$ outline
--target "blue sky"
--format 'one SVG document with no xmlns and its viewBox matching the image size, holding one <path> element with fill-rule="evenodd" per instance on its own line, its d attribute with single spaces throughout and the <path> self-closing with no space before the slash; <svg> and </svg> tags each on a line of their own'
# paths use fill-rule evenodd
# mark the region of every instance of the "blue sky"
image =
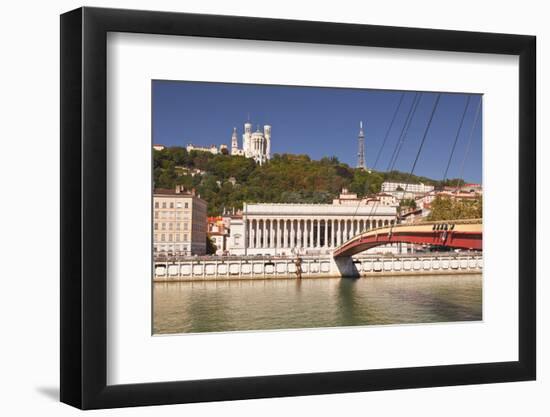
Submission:
<svg viewBox="0 0 550 417">
<path fill-rule="evenodd" d="M 354 167 L 357 163 L 357 139 L 360 119 L 365 124 L 366 166 L 383 171 L 387 169 L 407 115 L 413 103 L 415 92 L 357 89 L 275 86 L 264 85 L 170 81 L 153 81 L 153 142 L 169 146 L 184 146 L 188 143 L 205 145 L 225 143 L 230 146 L 233 127 L 237 127 L 241 147 L 243 126 L 249 114 L 252 126 L 268 124 L 272 126 L 272 153 L 293 153 L 308 154 L 313 160 L 332 155 Z M 468 97 L 470 98 L 447 178 L 453 178 L 459 175 L 481 95 L 442 93 L 414 173 L 442 180 Z M 421 97 L 394 168 L 406 172 L 410 172 L 438 93 L 424 92 Z M 467 182 L 482 182 L 482 110 L 474 129 L 469 152 L 464 164 L 463 176 Z M 373 166 L 403 93 L 402 102 L 377 165 Z"/>
</svg>

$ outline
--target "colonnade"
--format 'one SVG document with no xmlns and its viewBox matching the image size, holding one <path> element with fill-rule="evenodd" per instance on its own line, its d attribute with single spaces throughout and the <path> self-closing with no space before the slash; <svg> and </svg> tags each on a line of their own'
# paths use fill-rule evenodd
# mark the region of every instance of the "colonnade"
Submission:
<svg viewBox="0 0 550 417">
<path fill-rule="evenodd" d="M 346 218 L 312 219 L 296 218 L 292 219 L 278 218 L 250 218 L 245 220 L 246 234 L 246 246 L 251 249 L 268 248 L 291 248 L 298 247 L 307 249 L 324 248 L 333 248 L 342 244 L 356 235 L 372 228 L 381 227 L 395 224 L 395 218 L 383 218 L 377 217 L 370 219 L 353 219 Z"/>
</svg>

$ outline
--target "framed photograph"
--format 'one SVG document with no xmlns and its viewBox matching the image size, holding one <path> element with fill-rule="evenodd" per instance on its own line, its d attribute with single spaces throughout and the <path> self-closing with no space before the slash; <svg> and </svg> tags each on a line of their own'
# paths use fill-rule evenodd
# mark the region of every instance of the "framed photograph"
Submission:
<svg viewBox="0 0 550 417">
<path fill-rule="evenodd" d="M 212 401 L 531 380 L 536 378 L 535 37 L 528 36 L 242 17 L 92 8 L 81 8 L 61 15 L 61 401 L 83 409 Z"/>
</svg>

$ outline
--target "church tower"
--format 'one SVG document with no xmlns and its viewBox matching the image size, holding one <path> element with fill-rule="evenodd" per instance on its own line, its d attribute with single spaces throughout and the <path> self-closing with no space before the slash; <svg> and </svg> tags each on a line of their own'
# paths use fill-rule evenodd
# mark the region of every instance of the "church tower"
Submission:
<svg viewBox="0 0 550 417">
<path fill-rule="evenodd" d="M 244 124 L 243 144 L 243 148 L 246 157 L 250 157 L 252 154 L 252 145 L 251 141 L 252 129 L 252 125 L 248 120 L 248 122 Z"/>
<path fill-rule="evenodd" d="M 266 143 L 265 151 L 265 155 L 267 160 L 270 160 L 271 148 L 271 126 L 269 125 L 264 125 L 264 135 Z"/>
<path fill-rule="evenodd" d="M 237 129 L 238 128 L 234 127 L 231 140 L 231 149 L 233 155 L 238 149 L 238 144 Z"/>
</svg>

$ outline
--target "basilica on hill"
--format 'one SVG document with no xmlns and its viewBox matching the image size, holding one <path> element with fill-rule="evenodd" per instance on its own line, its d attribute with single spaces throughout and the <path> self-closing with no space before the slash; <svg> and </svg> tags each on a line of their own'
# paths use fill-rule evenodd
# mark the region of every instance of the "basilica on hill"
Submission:
<svg viewBox="0 0 550 417">
<path fill-rule="evenodd" d="M 234 127 L 231 140 L 231 155 L 239 155 L 254 159 L 256 163 L 262 165 L 271 159 L 271 125 L 264 125 L 263 132 L 260 130 L 258 125 L 256 132 L 252 132 L 252 125 L 249 121 L 244 124 L 244 132 L 242 136 L 242 148 L 239 147 L 237 128 Z"/>
</svg>

